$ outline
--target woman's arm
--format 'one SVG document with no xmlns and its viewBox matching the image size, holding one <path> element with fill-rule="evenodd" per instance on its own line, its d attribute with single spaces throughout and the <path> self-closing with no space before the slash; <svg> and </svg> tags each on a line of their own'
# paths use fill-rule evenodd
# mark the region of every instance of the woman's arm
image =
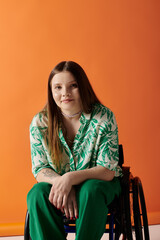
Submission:
<svg viewBox="0 0 160 240">
<path fill-rule="evenodd" d="M 54 183 L 55 178 L 61 176 L 55 172 L 55 171 L 50 168 L 45 168 L 41 170 L 37 175 L 36 180 L 39 182 L 46 182 L 52 184 Z"/>
<path fill-rule="evenodd" d="M 70 172 L 65 173 L 66 176 L 64 177 L 67 177 L 71 185 L 77 185 L 84 181 L 88 179 L 97 179 L 106 181 L 110 181 L 114 178 L 115 172 L 107 169 L 105 167 L 101 166 L 98 166 L 88 169 L 76 171 Z M 52 184 L 54 184 L 55 178 L 59 176 L 60 178 L 60 175 L 58 174 L 53 170 L 49 168 L 43 168 L 38 174 L 36 178 L 37 181 L 40 182 L 46 182 Z"/>
<path fill-rule="evenodd" d="M 98 165 L 98 166 L 88 169 L 81 170 L 72 172 L 67 172 L 66 174 L 68 178 L 71 185 L 77 185 L 84 181 L 88 179 L 97 179 L 106 181 L 110 181 L 114 178 L 115 172 L 116 171 L 112 171 L 102 166 Z"/>
</svg>

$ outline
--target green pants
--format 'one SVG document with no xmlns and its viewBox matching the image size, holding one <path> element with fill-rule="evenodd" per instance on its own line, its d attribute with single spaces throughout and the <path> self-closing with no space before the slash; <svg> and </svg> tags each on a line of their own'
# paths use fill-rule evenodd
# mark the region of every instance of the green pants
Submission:
<svg viewBox="0 0 160 240">
<path fill-rule="evenodd" d="M 79 212 L 79 216 L 76 222 L 76 240 L 100 240 L 104 232 L 105 228 L 108 210 L 107 206 L 113 201 L 114 197 L 120 193 L 120 184 L 118 178 L 114 178 L 113 180 L 108 182 L 94 179 L 91 179 L 84 182 L 76 187 L 76 195 Z M 40 182 L 42 183 L 35 184 L 28 194 L 27 197 L 27 203 L 28 209 L 30 216 L 30 233 L 32 240 L 66 240 L 65 234 L 61 212 L 52 205 L 48 199 L 50 191 L 52 185 L 44 182 Z"/>
</svg>

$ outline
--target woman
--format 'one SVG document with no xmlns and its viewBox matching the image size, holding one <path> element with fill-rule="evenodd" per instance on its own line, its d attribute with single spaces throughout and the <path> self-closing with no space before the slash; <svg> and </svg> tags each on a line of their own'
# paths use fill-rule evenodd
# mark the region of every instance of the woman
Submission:
<svg viewBox="0 0 160 240">
<path fill-rule="evenodd" d="M 76 240 L 100 240 L 104 232 L 108 210 L 107 206 L 113 201 L 114 197 L 120 193 L 120 185 L 117 177 L 121 175 L 121 170 L 118 164 L 118 134 L 116 121 L 113 112 L 101 104 L 95 94 L 83 69 L 77 63 L 70 61 L 65 61 L 58 64 L 52 71 L 49 77 L 48 86 L 48 102 L 42 111 L 35 115 L 30 126 L 30 132 L 32 163 L 32 171 L 38 183 L 34 185 L 27 196 L 27 203 L 30 216 L 30 233 L 32 240 L 52 240 L 66 240 L 62 217 L 64 213 L 67 218 L 76 219 Z"/>
</svg>

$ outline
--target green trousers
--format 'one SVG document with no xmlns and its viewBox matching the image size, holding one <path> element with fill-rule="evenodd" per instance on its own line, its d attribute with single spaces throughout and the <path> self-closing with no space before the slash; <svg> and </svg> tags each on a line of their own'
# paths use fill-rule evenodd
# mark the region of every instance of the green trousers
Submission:
<svg viewBox="0 0 160 240">
<path fill-rule="evenodd" d="M 108 208 L 107 206 L 111 203 L 116 195 L 118 196 L 120 192 L 120 184 L 118 178 L 115 178 L 111 181 L 105 181 L 93 179 L 88 180 L 77 186 L 76 187 L 76 195 L 79 213 L 79 217 L 76 221 L 76 240 L 100 240 L 104 232 L 107 218 Z M 62 217 L 61 211 L 56 209 L 50 202 L 48 199 L 50 191 L 52 185 L 44 182 L 42 182 L 34 185 L 30 191 L 27 196 L 27 204 L 30 217 L 29 228 L 30 226 L 30 233 L 32 240 L 66 240 Z"/>
</svg>

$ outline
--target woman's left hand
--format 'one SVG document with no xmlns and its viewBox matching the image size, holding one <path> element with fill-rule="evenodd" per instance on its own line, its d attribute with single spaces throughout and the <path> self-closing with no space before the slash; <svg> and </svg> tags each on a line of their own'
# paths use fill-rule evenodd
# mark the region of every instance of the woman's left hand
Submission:
<svg viewBox="0 0 160 240">
<path fill-rule="evenodd" d="M 66 217 L 71 219 L 78 218 L 78 208 L 76 198 L 76 191 L 74 186 L 72 186 L 70 193 L 69 193 L 66 206 L 63 207 L 65 208 L 60 211 L 64 212 Z"/>
<path fill-rule="evenodd" d="M 49 197 L 49 201 L 58 209 L 62 209 L 67 203 L 67 199 L 72 187 L 72 185 L 68 176 L 70 176 L 67 174 L 65 174 L 61 176 L 56 176 L 58 177 L 54 178 L 52 186 L 50 192 Z"/>
</svg>

